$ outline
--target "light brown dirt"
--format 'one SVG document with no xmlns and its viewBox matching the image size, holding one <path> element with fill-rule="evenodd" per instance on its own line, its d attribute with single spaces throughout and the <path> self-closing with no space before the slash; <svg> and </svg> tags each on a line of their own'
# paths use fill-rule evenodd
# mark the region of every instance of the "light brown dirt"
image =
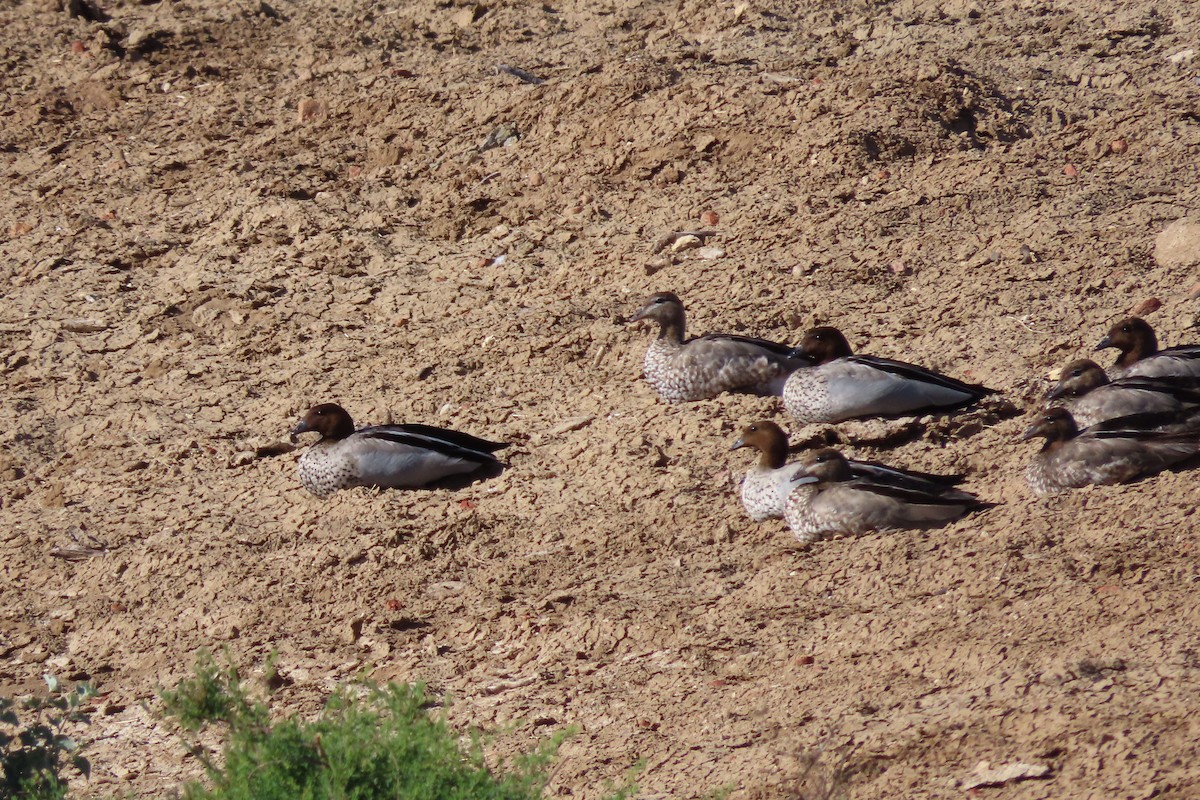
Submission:
<svg viewBox="0 0 1200 800">
<path fill-rule="evenodd" d="M 1155 236 L 1200 205 L 1200 58 L 1168 58 L 1199 45 L 1200 7 L 1185 0 L 1160 2 L 549 2 L 106 2 L 109 23 L 73 19 L 49 0 L 9 4 L 2 31 L 0 263 L 6 289 L 0 316 L 0 691 L 37 691 L 43 671 L 95 682 L 107 695 L 90 732 L 94 774 L 79 793 L 160 795 L 201 772 L 154 713 L 154 689 L 184 677 L 198 648 L 224 649 L 247 671 L 276 649 L 288 683 L 277 697 L 283 709 L 312 714 L 333 685 L 366 671 L 379 679 L 423 681 L 452 700 L 452 720 L 490 730 L 526 721 L 494 744 L 504 756 L 567 724 L 579 727 L 555 768 L 549 796 L 595 798 L 640 760 L 643 798 L 812 796 L 821 780 L 852 798 L 953 798 L 979 762 L 1050 765 L 1050 778 L 977 791 L 1012 798 L 1197 798 L 1200 670 L 1194 471 L 1038 502 L 1022 482 L 1034 445 L 1015 441 L 1025 421 L 988 414 L 934 421 L 885 451 L 872 425 L 838 426 L 848 450 L 918 469 L 967 472 L 969 486 L 1000 506 L 940 530 L 871 536 L 796 550 L 783 526 L 744 519 L 735 489 L 750 456 L 726 451 L 741 424 L 783 412 L 775 400 L 738 396 L 668 407 L 639 378 L 649 331 L 618 325 L 653 290 L 681 294 L 694 332 L 733 331 L 793 341 L 813 322 L 840 325 L 860 350 L 919 362 L 997 388 L 1022 409 L 1037 399 L 1049 370 L 1090 350 L 1114 318 L 1152 295 L 1164 303 L 1150 318 L 1167 344 L 1197 339 L 1192 273 L 1153 262 Z M 502 477 L 453 492 L 344 492 L 327 502 L 305 495 L 295 478 L 296 453 L 256 458 L 254 448 L 281 441 L 306 406 L 339 400 L 362 422 L 422 421 L 516 442 Z M 721 258 L 651 252 L 662 234 L 696 228 L 711 209 Z M 51 556 L 75 537 L 103 542 L 108 553 L 76 562 Z M 502 123 L 516 127 L 519 141 L 480 152 L 479 145 Z M 545 79 L 535 86 L 495 69 L 503 62 Z"/>
</svg>

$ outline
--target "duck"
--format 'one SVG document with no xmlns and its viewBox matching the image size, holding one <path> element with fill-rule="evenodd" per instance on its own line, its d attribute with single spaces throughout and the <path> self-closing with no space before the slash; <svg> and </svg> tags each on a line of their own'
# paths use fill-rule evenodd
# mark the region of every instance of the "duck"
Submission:
<svg viewBox="0 0 1200 800">
<path fill-rule="evenodd" d="M 749 447 L 757 450 L 761 457 L 747 472 L 741 484 L 740 496 L 746 513 L 756 522 L 783 517 L 788 494 L 797 475 L 805 469 L 803 463 L 787 463 L 788 442 L 786 433 L 775 423 L 769 420 L 752 423 L 742 429 L 731 450 Z M 972 496 L 953 487 L 962 481 L 962 475 L 940 475 L 894 468 L 876 462 L 847 459 L 852 475 L 883 484 L 922 491 L 965 500 Z"/>
<path fill-rule="evenodd" d="M 1108 420 L 1144 413 L 1177 413 L 1200 406 L 1200 379 L 1176 376 L 1152 377 L 1132 375 L 1110 380 L 1104 369 L 1091 359 L 1078 359 L 1067 364 L 1060 372 L 1059 380 L 1046 395 L 1048 403 L 1065 407 L 1071 414 L 1078 428 L 1086 428 Z"/>
<path fill-rule="evenodd" d="M 391 488 L 420 488 L 450 476 L 499 469 L 503 466 L 492 453 L 510 445 L 505 443 L 489 441 L 460 432 L 421 424 L 393 424 L 370 426 L 356 430 L 350 414 L 337 403 L 324 403 L 311 407 L 292 432 L 293 442 L 301 433 L 318 432 L 321 438 L 310 446 L 298 460 L 300 482 L 313 496 L 326 497 L 341 489 L 359 486 Z"/>
<path fill-rule="evenodd" d="M 854 418 L 873 417 L 893 417 L 933 411 L 950 411 L 971 405 L 996 391 L 981 385 L 965 383 L 925 368 L 890 359 L 854 354 L 845 336 L 837 328 L 825 326 L 808 330 L 797 350 L 815 365 L 808 368 L 797 370 L 788 377 L 783 390 L 783 402 L 788 413 L 796 420 L 805 423 L 835 423 Z"/>
<path fill-rule="evenodd" d="M 682 301 L 672 292 L 652 294 L 628 322 L 647 320 L 659 323 L 659 333 L 647 350 L 643 361 L 646 380 L 664 400 L 671 403 L 708 399 L 730 390 L 766 395 L 779 395 L 787 375 L 809 363 L 790 346 L 767 340 L 731 334 L 710 334 L 689 339 L 685 338 L 685 313 Z"/>
<path fill-rule="evenodd" d="M 1159 350 L 1156 336 L 1152 328 L 1143 318 L 1130 316 L 1115 322 L 1106 335 L 1096 346 L 1095 351 L 1111 348 L 1117 348 L 1120 354 L 1113 366 L 1113 375 L 1122 376 L 1137 375 L 1150 377 L 1179 376 L 1200 377 L 1200 345 L 1185 345 Z"/>
<path fill-rule="evenodd" d="M 860 535 L 875 531 L 933 527 L 948 523 L 969 512 L 992 506 L 969 493 L 957 489 L 950 493 L 907 488 L 856 475 L 846 457 L 837 449 L 825 448 L 810 453 L 802 462 L 802 469 L 796 476 L 786 500 L 784 518 L 798 541 L 805 545 L 836 534 Z"/>
<path fill-rule="evenodd" d="M 1163 415 L 1117 418 L 1080 430 L 1070 411 L 1060 406 L 1040 412 L 1022 436 L 1022 441 L 1041 437 L 1046 443 L 1027 469 L 1026 478 L 1035 494 L 1043 496 L 1095 484 L 1100 485 L 1124 483 L 1156 473 L 1196 455 L 1200 450 L 1200 429 L 1193 427 L 1163 429 L 1156 426 L 1145 427 L 1137 424 L 1146 417 L 1154 419 Z"/>
</svg>

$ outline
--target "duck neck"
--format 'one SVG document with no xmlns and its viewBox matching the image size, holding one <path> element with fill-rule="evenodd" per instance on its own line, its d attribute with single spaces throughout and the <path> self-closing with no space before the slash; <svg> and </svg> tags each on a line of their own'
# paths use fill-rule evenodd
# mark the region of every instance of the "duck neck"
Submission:
<svg viewBox="0 0 1200 800">
<path fill-rule="evenodd" d="M 682 309 L 679 309 L 677 313 L 673 313 L 660 319 L 660 330 L 657 338 L 668 343 L 675 344 L 682 344 L 685 333 L 685 317 Z"/>
<path fill-rule="evenodd" d="M 763 445 L 760 449 L 760 458 L 758 464 L 759 468 L 763 470 L 772 470 L 781 468 L 785 466 L 787 458 L 787 447 L 786 442 L 772 441 Z"/>
<path fill-rule="evenodd" d="M 1145 358 L 1155 355 L 1158 351 L 1157 341 L 1153 331 L 1145 333 L 1137 338 L 1128 349 L 1122 352 L 1117 362 L 1118 367 L 1126 368 Z"/>
</svg>

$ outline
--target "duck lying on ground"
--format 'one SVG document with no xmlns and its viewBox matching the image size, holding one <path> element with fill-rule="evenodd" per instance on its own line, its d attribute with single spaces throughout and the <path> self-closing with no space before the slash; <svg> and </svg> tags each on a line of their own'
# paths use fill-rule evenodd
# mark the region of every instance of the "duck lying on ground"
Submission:
<svg viewBox="0 0 1200 800">
<path fill-rule="evenodd" d="M 1117 348 L 1120 354 L 1113 366 L 1112 371 L 1115 376 L 1139 375 L 1152 377 L 1173 376 L 1185 376 L 1200 377 L 1200 345 L 1185 345 L 1159 350 L 1156 336 L 1150 325 L 1140 317 L 1127 317 L 1115 323 L 1096 347 L 1097 351 L 1108 348 Z"/>
<path fill-rule="evenodd" d="M 747 471 L 741 486 L 741 498 L 747 514 L 756 521 L 783 517 L 787 498 L 798 472 L 803 471 L 804 465 L 798 462 L 787 464 L 787 436 L 775 422 L 761 421 L 745 427 L 731 449 L 750 447 L 760 451 L 759 461 Z M 973 496 L 953 488 L 963 477 L 959 475 L 940 475 L 900 469 L 869 461 L 846 460 L 854 477 L 865 478 L 881 484 L 938 494 L 954 499 L 967 500 Z"/>
<path fill-rule="evenodd" d="M 509 444 L 489 441 L 456 431 L 418 424 L 396 424 L 365 427 L 356 431 L 350 414 L 338 404 L 326 403 L 312 407 L 292 432 L 293 437 L 306 432 L 318 432 L 322 437 L 306 450 L 298 462 L 301 484 L 314 495 L 325 497 L 340 489 L 358 486 L 375 486 L 389 488 L 418 488 L 451 476 L 502 467 L 493 453 Z"/>
<path fill-rule="evenodd" d="M 1079 359 L 1068 364 L 1062 369 L 1058 382 L 1047 394 L 1047 400 L 1070 411 L 1078 427 L 1084 428 L 1115 418 L 1151 412 L 1181 412 L 1187 409 L 1200 407 L 1200 379 L 1180 376 L 1151 377 L 1136 375 L 1129 375 L 1110 381 L 1103 368 L 1089 359 Z"/>
<path fill-rule="evenodd" d="M 1200 427 L 1188 417 L 1177 417 L 1178 424 L 1162 424 L 1164 417 L 1169 418 L 1174 415 L 1148 414 L 1117 418 L 1080 430 L 1070 412 L 1063 407 L 1042 411 L 1022 436 L 1023 440 L 1043 437 L 1045 444 L 1026 471 L 1028 483 L 1036 494 L 1046 495 L 1094 484 L 1115 484 L 1134 480 L 1160 471 L 1200 453 Z"/>
<path fill-rule="evenodd" d="M 931 370 L 896 360 L 853 354 L 846 337 L 834 327 L 818 327 L 807 332 L 798 350 L 816 365 L 793 372 L 785 384 L 783 398 L 788 413 L 798 421 L 808 423 L 824 422 L 831 423 L 862 417 L 891 417 L 935 411 L 948 411 L 970 405 L 995 391 L 984 386 L 964 383 Z"/>
<path fill-rule="evenodd" d="M 836 533 L 858 535 L 874 531 L 932 527 L 947 523 L 970 511 L 991 506 L 958 489 L 951 492 L 930 492 L 883 483 L 868 477 L 856 477 L 847 459 L 838 450 L 822 449 L 809 454 L 802 462 L 803 468 L 797 475 L 786 501 L 784 518 L 798 540 L 804 545 Z"/>
<path fill-rule="evenodd" d="M 659 323 L 659 334 L 648 348 L 644 360 L 644 374 L 651 386 L 668 402 L 692 401 L 710 398 L 727 391 L 743 391 L 766 395 L 778 395 L 788 374 L 809 363 L 789 346 L 766 340 L 730 334 L 711 334 L 690 339 L 685 339 L 685 313 L 681 300 L 673 293 L 659 293 L 652 295 L 628 321 L 650 320 Z"/>
</svg>

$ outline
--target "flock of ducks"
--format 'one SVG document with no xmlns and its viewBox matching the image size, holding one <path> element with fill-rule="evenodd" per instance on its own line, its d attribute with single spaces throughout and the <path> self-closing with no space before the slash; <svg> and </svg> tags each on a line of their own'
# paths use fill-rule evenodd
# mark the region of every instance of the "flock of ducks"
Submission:
<svg viewBox="0 0 1200 800">
<path fill-rule="evenodd" d="M 724 392 L 746 392 L 781 397 L 788 414 L 799 423 L 838 423 L 846 420 L 952 412 L 973 405 L 997 391 L 901 361 L 854 353 L 846 337 L 834 327 L 811 328 L 796 346 L 728 333 L 687 338 L 683 303 L 672 293 L 653 294 L 629 320 L 658 323 L 658 334 L 645 352 L 644 377 L 663 399 L 673 403 L 708 399 Z M 1089 485 L 1127 482 L 1174 466 L 1200 453 L 1200 344 L 1159 350 L 1153 329 L 1141 318 L 1130 317 L 1115 323 L 1095 349 L 1115 348 L 1121 353 L 1109 373 L 1093 361 L 1082 359 L 1067 364 L 1022 439 L 1043 438 L 1044 444 L 1026 472 L 1033 492 L 1044 495 Z M 754 448 L 760 455 L 741 483 L 741 499 L 747 514 L 756 521 L 782 517 L 802 544 L 831 536 L 935 526 L 991 505 L 959 487 L 963 476 L 930 474 L 849 458 L 835 449 L 818 449 L 789 464 L 787 435 L 774 421 L 758 421 L 743 428 L 732 449 Z M 418 424 L 379 425 L 356 429 L 349 413 L 334 403 L 312 407 L 292 435 L 314 432 L 321 436 L 299 459 L 300 481 L 307 490 L 321 498 L 353 486 L 413 488 L 496 473 L 504 466 L 493 453 L 507 446 L 456 431 Z"/>
</svg>

